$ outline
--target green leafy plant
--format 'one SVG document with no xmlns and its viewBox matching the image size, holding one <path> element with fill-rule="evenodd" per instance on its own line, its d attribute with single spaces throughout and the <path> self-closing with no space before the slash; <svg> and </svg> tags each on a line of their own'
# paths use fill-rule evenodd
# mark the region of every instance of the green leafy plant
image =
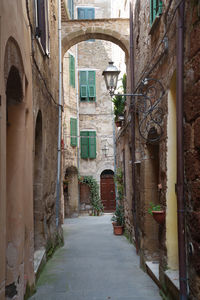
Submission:
<svg viewBox="0 0 200 300">
<path fill-rule="evenodd" d="M 151 202 L 150 203 L 150 207 L 148 208 L 148 212 L 151 216 L 153 214 L 152 211 L 161 211 L 162 210 L 160 204 L 155 204 Z"/>
<path fill-rule="evenodd" d="M 114 214 L 111 219 L 112 221 L 117 223 L 117 226 L 124 226 L 125 220 L 124 213 L 124 209 L 122 205 L 118 205 L 118 206 L 115 211 Z"/>
<path fill-rule="evenodd" d="M 124 114 L 124 110 L 125 106 L 126 98 L 125 96 L 117 95 L 114 98 L 113 96 L 112 102 L 114 103 L 114 107 L 115 121 L 117 121 L 119 116 Z M 121 80 L 122 80 L 122 93 L 126 93 L 126 74 L 124 74 Z"/>
<path fill-rule="evenodd" d="M 104 208 L 99 195 L 99 186 L 96 180 L 91 176 L 79 176 L 79 182 L 87 184 L 89 186 L 91 195 L 91 203 L 92 207 L 93 215 L 99 215 L 102 211 L 103 213 Z"/>
<path fill-rule="evenodd" d="M 122 203 L 120 202 L 123 200 L 124 194 L 124 187 L 123 176 L 123 172 L 121 168 L 117 168 L 114 179 L 117 187 L 118 198 L 118 202 Z"/>
</svg>

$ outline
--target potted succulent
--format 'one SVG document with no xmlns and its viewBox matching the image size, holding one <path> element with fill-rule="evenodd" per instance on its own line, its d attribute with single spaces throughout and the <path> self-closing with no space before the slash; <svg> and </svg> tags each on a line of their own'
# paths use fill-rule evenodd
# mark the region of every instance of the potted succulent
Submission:
<svg viewBox="0 0 200 300">
<path fill-rule="evenodd" d="M 114 222 L 112 222 L 113 226 L 113 231 L 115 235 L 122 235 L 123 233 L 124 224 L 125 220 L 124 215 L 124 209 L 122 205 L 118 205 L 116 209 L 112 218 L 110 219 Z"/>
<path fill-rule="evenodd" d="M 153 216 L 154 220 L 159 224 L 161 225 L 164 224 L 165 220 L 165 211 L 162 209 L 160 204 L 155 204 L 151 202 L 150 201 L 150 206 L 148 210 L 148 213 Z"/>
</svg>

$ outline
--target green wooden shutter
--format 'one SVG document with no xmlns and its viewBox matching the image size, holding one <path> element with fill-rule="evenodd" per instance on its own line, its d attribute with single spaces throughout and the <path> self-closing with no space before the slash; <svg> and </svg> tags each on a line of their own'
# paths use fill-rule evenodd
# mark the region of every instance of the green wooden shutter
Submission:
<svg viewBox="0 0 200 300">
<path fill-rule="evenodd" d="M 73 118 L 70 118 L 70 128 L 71 142 L 71 146 L 77 146 L 77 119 Z"/>
<path fill-rule="evenodd" d="M 82 131 L 80 132 L 81 140 L 81 158 L 85 159 L 89 157 L 89 148 L 88 144 L 89 146 L 88 132 L 86 131 Z"/>
<path fill-rule="evenodd" d="M 96 84 L 95 75 L 95 71 L 88 71 L 88 90 L 89 100 L 91 101 L 95 101 L 96 93 Z"/>
<path fill-rule="evenodd" d="M 75 62 L 74 55 L 73 57 L 70 53 L 69 61 L 69 65 L 70 79 L 70 85 L 74 87 L 75 89 Z"/>
<path fill-rule="evenodd" d="M 88 97 L 87 81 L 87 71 L 80 71 L 80 75 L 79 79 L 80 83 L 80 97 L 81 101 L 86 101 Z"/>
<path fill-rule="evenodd" d="M 78 19 L 86 19 L 86 8 L 78 8 Z"/>
<path fill-rule="evenodd" d="M 95 17 L 95 12 L 94 8 L 86 8 L 85 14 L 86 12 L 85 19 L 94 19 Z"/>
<path fill-rule="evenodd" d="M 162 15 L 162 1 L 160 0 L 150 0 L 150 25 L 152 25 L 157 15 L 158 17 L 161 13 Z"/>
<path fill-rule="evenodd" d="M 91 131 L 90 133 L 89 131 L 89 158 L 94 158 L 92 159 L 96 158 L 96 133 L 95 131 Z"/>
</svg>

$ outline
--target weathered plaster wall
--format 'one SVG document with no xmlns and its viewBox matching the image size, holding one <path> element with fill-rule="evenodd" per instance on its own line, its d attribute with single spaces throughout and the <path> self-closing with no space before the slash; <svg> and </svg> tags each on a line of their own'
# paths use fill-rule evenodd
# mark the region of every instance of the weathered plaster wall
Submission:
<svg viewBox="0 0 200 300">
<path fill-rule="evenodd" d="M 1 72 L 0 83 L 0 93 L 1 97 L 0 114 L 0 187 L 0 238 L 1 242 L 0 257 L 0 300 L 5 299 L 5 286 L 11 284 L 16 287 L 17 299 L 23 299 L 24 292 L 27 280 L 31 286 L 34 282 L 33 265 L 33 243 L 32 192 L 32 153 L 33 145 L 32 136 L 33 128 L 32 105 L 32 86 L 30 36 L 27 19 L 25 2 L 17 0 L 13 7 L 13 1 L 6 1 L 2 0 L 0 4 L 0 68 Z M 6 144 L 7 135 L 6 120 L 6 85 L 10 68 L 14 65 L 20 72 L 23 88 L 23 96 L 22 103 L 17 105 L 11 105 L 9 111 L 10 122 L 8 139 Z M 16 135 L 11 135 L 14 129 Z M 16 146 L 16 156 L 13 152 Z M 12 160 L 15 165 L 14 170 L 12 165 Z M 6 259 L 9 265 L 6 265 Z M 9 46 L 6 50 L 6 45 Z M 8 190 L 6 191 L 6 185 Z"/>
<path fill-rule="evenodd" d="M 56 208 L 56 190 L 57 168 L 57 153 L 58 117 L 58 41 L 58 1 L 57 0 L 48 3 L 49 43 L 49 48 L 50 54 L 49 56 L 43 53 L 37 38 L 34 39 L 33 44 L 34 49 L 33 66 L 33 104 L 34 128 L 35 128 L 38 111 L 41 111 L 42 121 L 42 146 L 43 152 L 41 153 L 42 157 L 42 177 L 41 182 L 43 191 L 41 200 L 41 220 L 43 224 L 44 245 L 40 245 L 45 247 L 47 242 L 54 244 L 59 230 L 56 226 L 55 210 Z M 34 29 L 35 27 L 35 23 L 34 2 L 30 8 L 33 9 L 31 16 L 31 21 Z"/>
</svg>

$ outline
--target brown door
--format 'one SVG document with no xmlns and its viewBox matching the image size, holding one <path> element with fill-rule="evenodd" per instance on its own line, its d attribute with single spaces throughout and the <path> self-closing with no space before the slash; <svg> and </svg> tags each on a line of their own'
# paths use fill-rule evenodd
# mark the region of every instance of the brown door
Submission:
<svg viewBox="0 0 200 300">
<path fill-rule="evenodd" d="M 115 188 L 114 179 L 112 175 L 104 175 L 102 176 L 101 177 L 101 199 L 104 207 L 104 211 L 106 212 L 110 212 L 115 210 L 116 206 L 115 195 Z"/>
</svg>

